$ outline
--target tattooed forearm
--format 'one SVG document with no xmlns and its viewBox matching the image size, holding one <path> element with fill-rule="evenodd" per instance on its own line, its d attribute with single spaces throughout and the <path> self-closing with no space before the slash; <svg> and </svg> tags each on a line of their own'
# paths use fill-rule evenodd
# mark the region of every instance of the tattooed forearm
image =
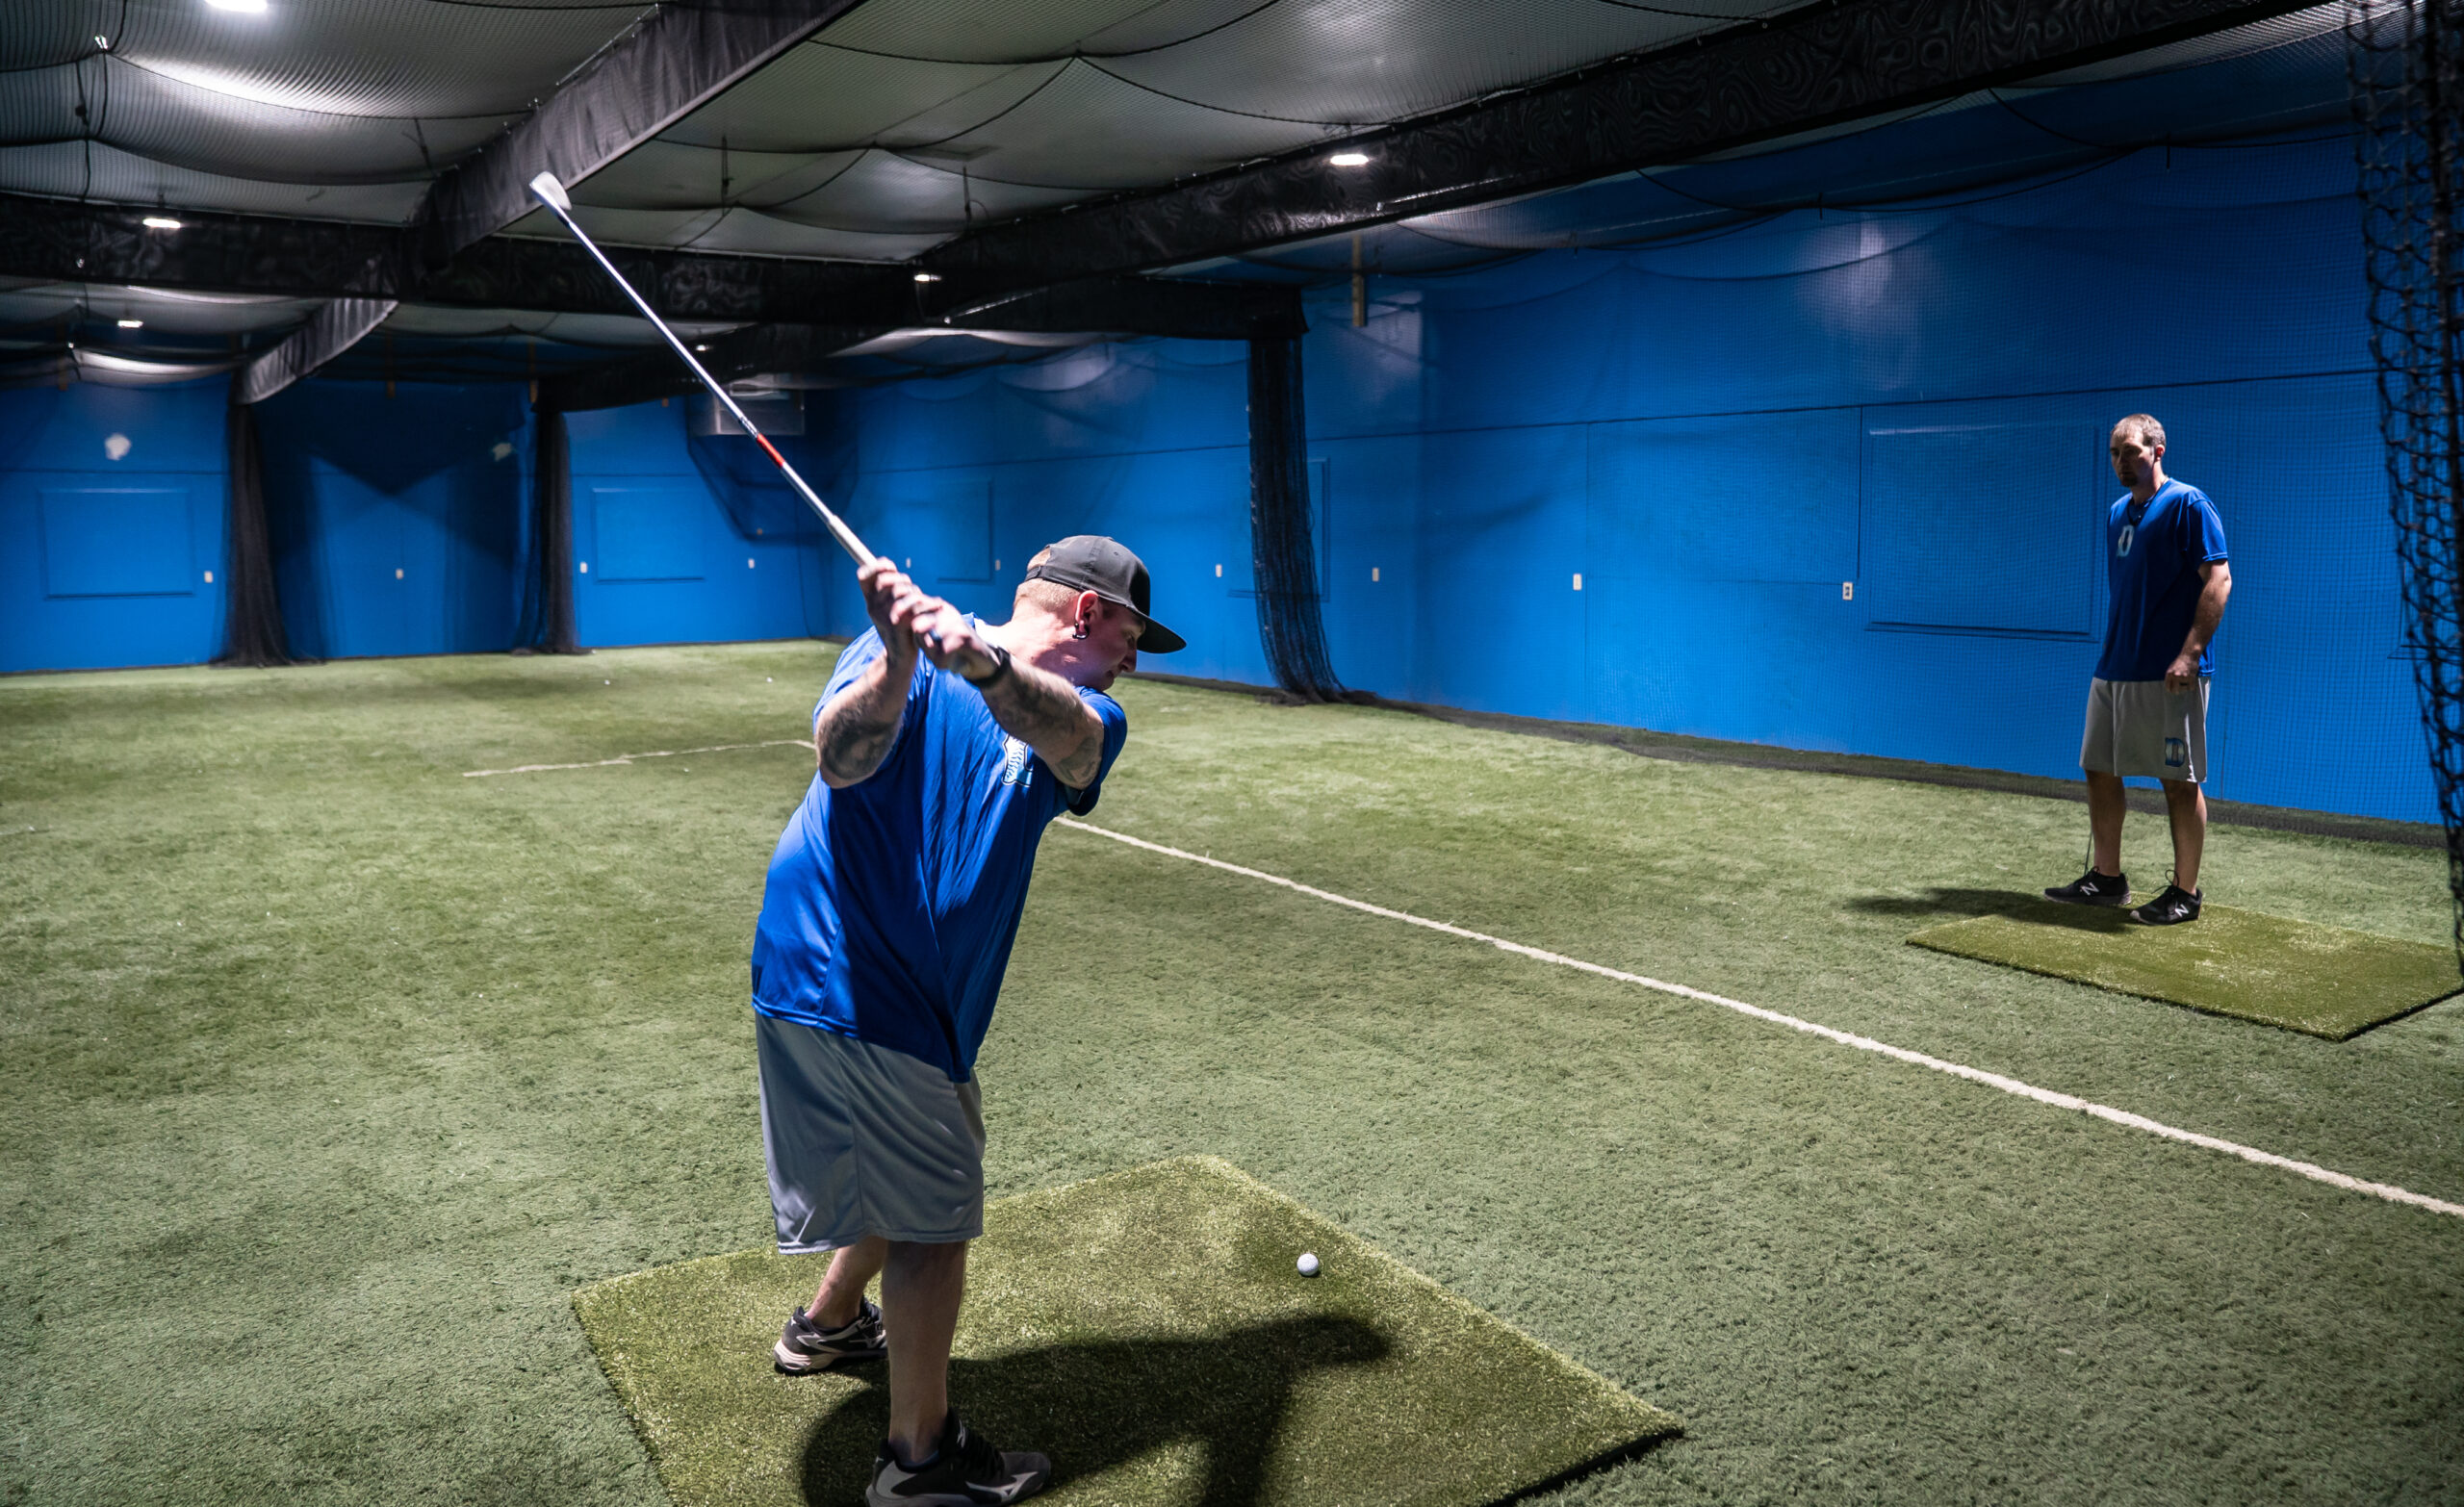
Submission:
<svg viewBox="0 0 2464 1507">
<path fill-rule="evenodd" d="M 1083 790 L 1100 772 L 1103 743 L 1102 723 L 1066 679 L 1014 660 L 1013 670 L 985 689 L 986 703 L 1003 728 L 1031 746 L 1065 786 Z"/>
<path fill-rule="evenodd" d="M 826 785 L 840 788 L 861 782 L 878 769 L 894 743 L 903 717 L 906 676 L 892 681 L 886 661 L 876 661 L 863 676 L 825 705 L 815 727 L 818 767 Z"/>
</svg>

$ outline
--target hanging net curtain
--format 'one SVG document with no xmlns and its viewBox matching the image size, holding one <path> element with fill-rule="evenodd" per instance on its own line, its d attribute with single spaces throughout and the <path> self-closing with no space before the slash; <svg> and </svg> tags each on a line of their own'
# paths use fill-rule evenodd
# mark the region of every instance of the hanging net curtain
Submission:
<svg viewBox="0 0 2464 1507">
<path fill-rule="evenodd" d="M 565 414 L 557 410 L 535 412 L 536 434 L 527 559 L 514 646 L 516 652 L 579 653 L 574 619 L 570 455 Z"/>
<path fill-rule="evenodd" d="M 298 663 L 291 651 L 281 615 L 265 498 L 262 447 L 254 406 L 238 400 L 237 389 L 226 410 L 226 449 L 228 473 L 228 534 L 225 560 L 225 622 L 222 650 L 213 662 L 224 666 L 264 667 Z"/>
<path fill-rule="evenodd" d="M 2405 641 L 2412 659 L 2449 854 L 2459 959 L 2464 959 L 2464 617 L 2458 544 L 2464 544 L 2464 243 L 2458 202 L 2464 202 L 2464 0 L 2357 0 L 2348 22 L 2348 61 L 2353 88 L 2372 346 L 2376 372 L 2393 513 L 2404 570 Z"/>
<path fill-rule="evenodd" d="M 1251 521 L 1256 606 L 1262 645 L 1270 669 L 1284 694 L 1303 702 L 1358 700 L 1343 687 L 1331 667 L 1322 621 L 1319 567 L 1315 555 L 1307 469 L 1300 341 L 1294 337 L 1250 340 L 1247 375 L 1251 475 Z"/>
</svg>

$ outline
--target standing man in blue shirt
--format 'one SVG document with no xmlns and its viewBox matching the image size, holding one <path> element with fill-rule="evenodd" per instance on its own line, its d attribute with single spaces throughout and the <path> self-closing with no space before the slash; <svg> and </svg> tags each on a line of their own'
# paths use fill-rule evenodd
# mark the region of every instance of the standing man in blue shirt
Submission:
<svg viewBox="0 0 2464 1507">
<path fill-rule="evenodd" d="M 2171 883 L 2131 916 L 2150 926 L 2194 921 L 2204 899 L 2198 883 L 2207 816 L 2201 785 L 2210 776 L 2204 729 L 2213 664 L 2211 646 L 2232 588 L 2226 544 L 2216 507 L 2201 491 L 2165 475 L 2166 432 L 2153 417 L 2136 413 L 2118 421 L 2108 450 L 2116 476 L 2130 490 L 2109 508 L 2106 555 L 2112 602 L 2102 654 L 2092 681 L 2081 757 L 2088 786 L 2092 843 L 2090 870 L 2071 883 L 2043 891 L 2056 902 L 2127 907 L 2131 888 L 2120 868 L 2120 839 L 2126 809 L 2124 778 L 2143 775 L 2163 782 L 2175 857 Z"/>
<path fill-rule="evenodd" d="M 1137 555 L 1108 537 L 1071 536 L 1031 561 L 1008 623 L 990 626 L 928 595 L 884 559 L 857 573 L 874 628 L 843 652 L 814 715 L 818 773 L 774 853 L 751 959 L 765 1154 L 782 1253 L 834 1252 L 812 1303 L 796 1311 L 772 1352 L 779 1369 L 805 1373 L 843 1360 L 888 1358 L 890 1420 L 866 1496 L 871 1505 L 1012 1503 L 1045 1486 L 1050 1463 L 1040 1454 L 1002 1451 L 969 1431 L 948 1403 L 947 1363 L 963 1290 L 966 1242 L 982 1234 L 984 1130 L 974 1068 L 1019 923 L 1040 832 L 1065 810 L 1089 813 L 1126 737 L 1125 713 L 1106 692 L 1142 651 L 1174 651 L 1184 641 L 1148 617 L 1149 575 Z M 883 1282 L 879 1307 L 863 1296 L 876 1274 Z"/>
</svg>

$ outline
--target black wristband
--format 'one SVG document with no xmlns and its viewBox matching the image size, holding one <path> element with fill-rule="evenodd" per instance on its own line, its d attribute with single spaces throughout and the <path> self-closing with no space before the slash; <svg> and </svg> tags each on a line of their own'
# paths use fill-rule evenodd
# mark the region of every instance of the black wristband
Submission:
<svg viewBox="0 0 2464 1507">
<path fill-rule="evenodd" d="M 1006 649 L 994 644 L 990 650 L 997 662 L 992 674 L 981 678 L 962 676 L 969 684 L 981 689 L 988 688 L 1012 672 L 1012 656 Z"/>
</svg>

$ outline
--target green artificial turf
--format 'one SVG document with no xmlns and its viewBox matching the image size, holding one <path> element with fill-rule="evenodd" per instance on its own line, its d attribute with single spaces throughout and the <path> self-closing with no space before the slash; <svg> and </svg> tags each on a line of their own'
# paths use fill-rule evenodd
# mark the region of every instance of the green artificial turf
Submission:
<svg viewBox="0 0 2464 1507">
<path fill-rule="evenodd" d="M 2169 927 L 2137 926 L 2118 910 L 2039 903 L 2015 910 L 1925 929 L 1907 938 L 1914 946 L 2340 1041 L 2464 990 L 2453 949 L 2220 906 L 2206 906 L 2196 922 Z"/>
<path fill-rule="evenodd" d="M 973 1426 L 1006 1447 L 1036 1448 L 1054 1460 L 1053 1507 L 1163 1507 L 1167 1504 L 1486 1507 L 1676 1432 L 1680 1424 L 1218 1159 L 1191 1156 L 992 1202 L 969 1260 L 968 1297 L 954 1349 L 952 1392 Z M 680 1507 L 858 1502 L 888 1415 L 881 1365 L 783 1378 L 768 1359 L 783 1315 L 809 1299 L 822 1264 L 762 1249 L 666 1265 L 578 1290 L 574 1306 Z M 1323 1263 L 1314 1280 L 1295 1269 L 1304 1250 Z"/>
<path fill-rule="evenodd" d="M 0 678 L 0 1504 L 659 1503 L 666 1494 L 572 1313 L 576 1288 L 768 1238 L 745 963 L 769 854 L 811 775 L 808 751 L 771 745 L 598 766 L 614 755 L 791 740 L 803 731 L 835 650 L 788 644 Z M 1552 1504 L 2464 1502 L 2464 1225 L 1673 998 L 1057 827 L 1047 835 L 982 1068 L 992 1193 L 1032 1192 L 1180 1155 L 1218 1154 L 1631 1394 L 1686 1418 L 1686 1434 L 1558 1490 Z M 1995 912 L 2076 872 L 2085 809 L 2022 795 L 1657 759 L 1353 706 L 1277 707 L 1239 694 L 1129 682 L 1130 741 L 1091 820 L 1110 829 L 1600 964 L 1703 989 L 2376 1182 L 2464 1199 L 2464 999 L 2334 1044 L 1903 945 L 1913 929 Z M 2229 905 L 2439 946 L 2451 926 L 2441 853 L 2219 826 L 2202 885 Z M 2124 863 L 2162 871 L 2164 823 L 2132 818 Z M 464 772 L 552 762 L 592 767 L 479 779 Z"/>
</svg>

